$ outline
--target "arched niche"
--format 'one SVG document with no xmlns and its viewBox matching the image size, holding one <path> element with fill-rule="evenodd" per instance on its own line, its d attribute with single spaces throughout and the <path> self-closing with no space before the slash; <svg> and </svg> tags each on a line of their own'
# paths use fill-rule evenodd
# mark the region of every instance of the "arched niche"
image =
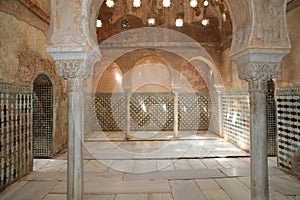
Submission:
<svg viewBox="0 0 300 200">
<path fill-rule="evenodd" d="M 123 91 L 122 86 L 122 72 L 120 68 L 117 63 L 113 62 L 108 65 L 108 66 L 104 71 L 100 71 L 102 70 L 96 65 L 94 72 L 93 81 L 94 91 L 97 93 L 106 93 L 121 92 Z"/>
<path fill-rule="evenodd" d="M 33 82 L 33 156 L 36 158 L 51 158 L 53 155 L 53 85 L 51 80 L 49 76 L 43 73 L 37 75 Z"/>
<path fill-rule="evenodd" d="M 132 92 L 167 92 L 171 91 L 171 85 L 170 85 L 172 77 L 171 78 L 170 67 L 165 64 L 161 59 L 156 56 L 149 56 L 137 62 L 133 69 L 132 68 L 131 79 Z"/>
</svg>

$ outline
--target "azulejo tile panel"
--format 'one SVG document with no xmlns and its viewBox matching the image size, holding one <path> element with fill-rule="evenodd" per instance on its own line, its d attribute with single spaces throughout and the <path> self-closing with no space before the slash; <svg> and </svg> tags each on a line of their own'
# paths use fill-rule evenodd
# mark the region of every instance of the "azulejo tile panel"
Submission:
<svg viewBox="0 0 300 200">
<path fill-rule="evenodd" d="M 222 134 L 222 130 L 221 132 L 219 125 L 220 120 L 219 115 L 220 114 L 219 111 L 221 105 L 219 105 L 218 98 L 218 93 L 216 92 L 210 92 L 211 108 L 211 117 L 209 125 L 209 130 L 214 133 L 219 134 Z M 223 135 L 219 135 L 221 136 Z"/>
<path fill-rule="evenodd" d="M 132 93 L 130 100 L 130 123 L 132 131 L 169 131 L 173 130 L 174 114 L 174 93 Z M 122 93 L 113 94 L 101 93 L 95 94 L 94 105 L 94 116 L 92 121 L 94 130 L 115 131 L 125 130 L 126 110 L 125 108 L 126 104 L 126 95 Z M 182 93 L 178 95 L 179 126 L 179 130 L 207 130 L 208 128 L 210 116 L 210 99 L 208 93 Z"/>
<path fill-rule="evenodd" d="M 250 150 L 250 114 L 249 97 L 249 93 L 246 91 L 226 91 L 222 93 L 222 98 L 223 120 L 223 137 L 241 148 L 245 150 Z"/>
<path fill-rule="evenodd" d="M 0 113 L 1 111 L 0 120 L 0 190 L 4 189 L 8 185 L 17 180 L 32 170 L 32 96 L 32 87 L 20 86 L 2 83 L 0 83 Z"/>
<path fill-rule="evenodd" d="M 294 154 L 298 151 L 300 151 L 300 87 L 290 87 L 288 88 L 276 89 L 277 126 L 276 129 L 277 129 L 278 145 L 277 143 L 278 153 L 278 162 L 279 166 L 287 169 L 291 169 L 291 159 Z"/>
<path fill-rule="evenodd" d="M 267 136 L 268 154 L 269 156 L 273 156 L 277 155 L 276 138 L 276 114 L 275 109 L 276 111 L 275 98 L 275 86 L 272 80 L 269 80 L 268 83 L 268 88 L 266 96 L 266 101 L 267 127 Z"/>
<path fill-rule="evenodd" d="M 125 94 L 121 93 L 96 93 L 94 97 L 93 116 L 92 122 L 93 130 L 114 131 L 126 130 L 125 129 L 126 112 L 125 108 L 126 102 L 126 98 Z"/>
</svg>

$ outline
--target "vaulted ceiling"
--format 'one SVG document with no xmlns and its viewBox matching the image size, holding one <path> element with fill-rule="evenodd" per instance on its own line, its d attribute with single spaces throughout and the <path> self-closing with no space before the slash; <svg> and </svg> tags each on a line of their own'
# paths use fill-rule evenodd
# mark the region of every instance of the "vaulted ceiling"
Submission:
<svg viewBox="0 0 300 200">
<path fill-rule="evenodd" d="M 224 0 L 208 0 L 209 4 L 206 8 L 203 6 L 204 0 L 197 0 L 198 4 L 194 9 L 190 5 L 190 0 L 171 0 L 171 6 L 167 8 L 163 7 L 162 0 L 141 0 L 141 6 L 137 8 L 133 6 L 133 0 L 114 0 L 114 7 L 108 8 L 105 2 L 103 3 L 99 13 L 98 19 L 101 19 L 103 26 L 97 29 L 98 41 L 100 42 L 114 35 L 129 29 L 148 27 L 148 18 L 153 17 L 156 22 L 154 26 L 172 29 L 183 33 L 192 38 L 196 41 L 203 44 L 212 44 L 216 46 L 223 47 L 230 44 L 232 32 L 232 28 L 230 16 Z M 184 25 L 181 27 L 175 27 L 175 18 L 180 17 L 184 20 Z M 201 22 L 204 18 L 208 18 L 210 22 L 206 27 Z M 124 21 L 128 22 L 128 26 L 123 26 L 121 22 Z"/>
</svg>

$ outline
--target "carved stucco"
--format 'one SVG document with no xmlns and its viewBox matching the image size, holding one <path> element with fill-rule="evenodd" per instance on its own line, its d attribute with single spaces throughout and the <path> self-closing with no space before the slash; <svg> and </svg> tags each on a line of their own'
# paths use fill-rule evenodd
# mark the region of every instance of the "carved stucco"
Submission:
<svg viewBox="0 0 300 200">
<path fill-rule="evenodd" d="M 96 26 L 96 17 L 98 14 L 98 8 L 102 2 L 101 0 L 99 1 L 85 0 L 81 1 L 77 0 L 73 1 L 63 1 L 53 0 L 51 7 L 51 20 L 47 43 L 47 46 L 83 46 L 91 48 L 97 47 Z"/>
<path fill-rule="evenodd" d="M 244 50 L 249 48 L 254 49 L 270 49 L 274 48 L 279 49 L 290 49 L 290 44 L 287 32 L 285 11 L 286 11 L 286 0 L 268 0 L 264 1 L 260 0 L 227 0 L 227 2 L 230 12 L 233 24 L 233 36 L 231 50 L 231 55 L 235 55 Z"/>
<path fill-rule="evenodd" d="M 249 52 L 246 54 L 235 58 L 235 62 L 237 63 L 238 67 L 238 74 L 240 79 L 246 80 L 249 84 L 249 88 L 250 92 L 253 91 L 260 91 L 264 92 L 266 89 L 266 84 L 268 79 L 277 78 L 279 70 L 281 59 L 288 53 L 283 51 L 284 52 L 266 52 L 268 53 L 262 52 L 258 53 L 254 52 Z"/>
<path fill-rule="evenodd" d="M 268 1 L 254 0 L 228 0 L 227 2 L 233 22 L 233 38 L 231 51 L 231 55 L 236 54 L 246 49 L 270 49 L 274 48 L 279 49 L 289 49 L 290 45 L 287 34 L 285 14 L 286 5 L 286 1 L 278 0 Z M 103 1 L 90 0 L 80 1 L 63 1 L 53 0 L 52 5 L 51 24 L 47 43 L 47 47 L 80 47 L 86 51 L 95 48 L 97 39 L 96 36 L 95 24 L 97 13 Z M 126 37 L 114 38 L 114 42 L 108 45 L 118 45 L 114 47 L 119 47 L 120 43 L 128 47 L 132 44 L 136 45 L 140 35 L 144 36 L 142 42 L 137 43 L 142 46 L 149 46 L 149 44 L 157 47 L 164 46 L 166 41 L 171 47 L 170 51 L 174 51 L 174 46 L 178 45 L 182 48 L 181 43 L 177 43 L 173 41 L 174 33 L 170 39 L 168 34 L 162 34 L 157 28 L 154 32 L 151 28 L 152 33 L 151 37 L 141 34 L 137 34 L 137 30 L 129 31 Z M 153 36 L 163 43 L 157 42 L 154 45 L 150 42 Z M 142 33 L 149 33 L 143 29 Z M 59 48 L 57 52 L 61 51 Z"/>
<path fill-rule="evenodd" d="M 62 81 L 61 77 L 58 76 L 54 69 L 55 69 L 54 65 L 52 60 L 50 60 L 46 59 L 34 54 L 34 52 L 33 52 L 28 49 L 17 52 L 19 53 L 18 54 L 19 63 L 18 68 L 18 80 L 23 83 L 26 84 L 31 84 L 37 72 L 41 72 L 44 71 L 48 73 L 53 80 L 54 84 L 58 87 L 62 85 Z"/>
<path fill-rule="evenodd" d="M 265 80 L 275 78 L 278 76 L 278 71 L 280 64 L 281 63 L 267 63 L 261 62 L 263 63 L 252 63 L 240 64 L 238 68 L 238 71 L 240 79 L 247 80 Z"/>
</svg>

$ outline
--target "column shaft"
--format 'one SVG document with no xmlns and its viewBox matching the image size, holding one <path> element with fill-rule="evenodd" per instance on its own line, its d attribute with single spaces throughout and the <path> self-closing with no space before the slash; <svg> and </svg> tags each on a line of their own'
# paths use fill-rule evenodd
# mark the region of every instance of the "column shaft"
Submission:
<svg viewBox="0 0 300 200">
<path fill-rule="evenodd" d="M 83 158 L 82 153 L 83 131 L 83 105 L 84 107 L 83 100 L 83 80 L 77 79 L 69 79 L 68 82 L 68 169 L 67 167 L 68 173 L 68 180 L 67 184 L 68 196 L 68 200 L 83 200 Z"/>
<path fill-rule="evenodd" d="M 126 125 L 126 139 L 129 139 L 130 137 L 130 106 L 131 94 L 128 92 L 126 92 L 126 123 L 125 121 Z"/>
<path fill-rule="evenodd" d="M 250 135 L 251 145 L 250 149 L 251 153 L 251 200 L 269 200 L 268 181 L 268 173 L 267 150 L 267 141 L 266 118 L 266 93 L 265 89 L 266 85 L 266 80 L 252 80 L 249 82 L 250 96 Z"/>
<path fill-rule="evenodd" d="M 178 122 L 179 124 L 178 119 L 178 94 L 179 93 L 175 92 L 174 101 L 174 116 L 173 131 L 173 136 L 176 137 L 177 137 L 178 133 Z"/>
</svg>

